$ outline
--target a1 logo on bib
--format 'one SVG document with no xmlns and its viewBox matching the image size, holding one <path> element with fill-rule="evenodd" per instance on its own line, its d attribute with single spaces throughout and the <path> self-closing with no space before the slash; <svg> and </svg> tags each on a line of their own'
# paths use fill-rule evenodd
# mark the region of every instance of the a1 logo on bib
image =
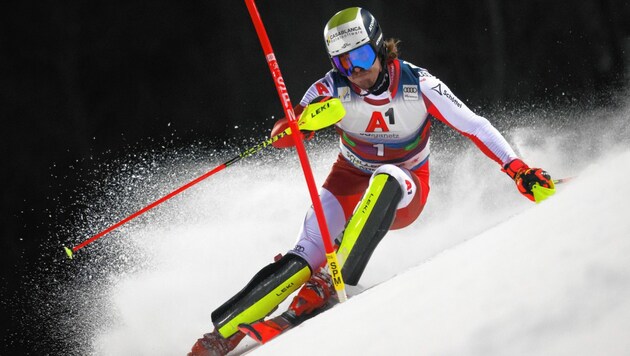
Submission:
<svg viewBox="0 0 630 356">
<path fill-rule="evenodd" d="M 403 96 L 404 100 L 419 100 L 418 90 L 418 86 L 414 85 L 403 85 Z"/>
</svg>

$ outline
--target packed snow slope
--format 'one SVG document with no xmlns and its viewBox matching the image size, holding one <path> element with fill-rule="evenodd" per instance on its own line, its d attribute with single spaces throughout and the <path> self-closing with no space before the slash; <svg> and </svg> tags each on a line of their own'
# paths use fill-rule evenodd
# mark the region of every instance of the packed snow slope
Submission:
<svg viewBox="0 0 630 356">
<path fill-rule="evenodd" d="M 263 355 L 315 354 L 358 355 L 627 355 L 630 345 L 630 223 L 626 200 L 630 197 L 630 139 L 627 122 L 629 110 L 624 108 L 613 112 L 590 112 L 568 118 L 551 112 L 555 126 L 535 120 L 546 113 L 523 112 L 516 122 L 528 122 L 527 127 L 502 130 L 527 163 L 547 169 L 555 178 L 578 176 L 572 182 L 557 187 L 557 194 L 541 204 L 533 204 L 518 194 L 512 181 L 466 139 L 436 125 L 431 158 L 432 181 L 429 201 L 418 221 L 406 229 L 390 232 L 377 248 L 358 287 L 348 288 L 351 299 L 251 353 Z M 291 250 L 310 200 L 294 153 L 270 153 L 250 158 L 220 173 L 88 247 L 81 263 L 93 266 L 96 274 L 110 264 L 104 277 L 82 271 L 64 298 L 75 307 L 73 320 L 59 320 L 61 336 L 75 345 L 90 345 L 79 354 L 106 355 L 184 355 L 199 336 L 212 329 L 210 313 L 244 286 L 260 268 L 272 262 L 275 255 Z M 108 199 L 113 188 L 102 187 L 106 197 L 93 203 L 87 218 L 107 215 L 112 222 L 216 166 L 226 158 L 207 156 L 186 164 L 174 163 L 160 172 L 155 165 L 133 165 L 118 178 L 125 200 Z M 336 155 L 334 139 L 319 138 L 307 144 L 317 183 L 323 181 Z"/>
<path fill-rule="evenodd" d="M 261 355 L 286 355 L 288 350 L 300 350 L 300 354 L 316 354 L 324 348 L 332 354 L 345 355 L 628 355 L 630 348 L 630 217 L 627 206 L 630 193 L 627 177 L 630 172 L 630 150 L 612 156 L 582 172 L 577 180 L 561 189 L 555 198 L 505 220 L 498 225 L 367 291 L 259 349 Z M 396 257 L 392 256 L 391 263 L 396 263 Z"/>
</svg>

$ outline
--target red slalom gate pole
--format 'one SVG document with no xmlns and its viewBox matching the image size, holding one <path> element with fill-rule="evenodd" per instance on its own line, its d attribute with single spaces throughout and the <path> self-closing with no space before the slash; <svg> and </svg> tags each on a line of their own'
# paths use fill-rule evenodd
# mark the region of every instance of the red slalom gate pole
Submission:
<svg viewBox="0 0 630 356">
<path fill-rule="evenodd" d="M 244 0 L 247 7 L 262 47 L 278 93 L 281 102 L 290 127 L 293 133 L 293 138 L 306 181 L 319 227 L 321 232 L 331 276 L 340 302 L 346 301 L 347 297 L 344 284 L 336 254 L 334 250 L 317 188 L 306 152 L 295 114 L 290 99 L 287 89 L 265 28 L 256 6 L 253 0 Z"/>
</svg>

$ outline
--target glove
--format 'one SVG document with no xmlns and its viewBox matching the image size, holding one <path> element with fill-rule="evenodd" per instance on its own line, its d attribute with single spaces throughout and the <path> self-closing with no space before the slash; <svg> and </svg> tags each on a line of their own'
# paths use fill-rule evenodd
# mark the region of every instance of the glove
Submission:
<svg viewBox="0 0 630 356">
<path fill-rule="evenodd" d="M 503 167 L 503 171 L 515 181 L 518 191 L 532 201 L 538 203 L 546 199 L 555 193 L 555 185 L 549 174 L 545 171 L 539 168 L 531 168 L 520 159 L 514 159 Z"/>
<path fill-rule="evenodd" d="M 299 105 L 295 107 L 294 111 L 299 117 L 298 125 L 305 140 L 309 140 L 313 138 L 315 131 L 331 126 L 340 121 L 345 114 L 345 110 L 339 99 L 328 96 L 318 96 L 311 101 L 307 107 L 303 107 Z M 277 121 L 272 130 L 271 138 L 283 132 L 290 126 L 287 117 Z M 291 147 L 295 145 L 292 137 L 286 136 L 272 143 L 273 147 L 280 148 Z"/>
<path fill-rule="evenodd" d="M 270 136 L 273 137 L 279 134 L 284 131 L 289 127 L 289 123 L 287 118 L 282 118 L 276 122 L 273 128 Z M 288 135 L 272 143 L 273 147 L 278 148 L 286 148 L 295 146 L 294 139 Z M 316 132 L 312 131 L 310 132 L 303 132 L 304 138 L 305 140 L 309 140 L 313 138 Z M 296 109 L 296 114 L 303 112 L 303 107 L 299 106 L 300 109 Z"/>
</svg>

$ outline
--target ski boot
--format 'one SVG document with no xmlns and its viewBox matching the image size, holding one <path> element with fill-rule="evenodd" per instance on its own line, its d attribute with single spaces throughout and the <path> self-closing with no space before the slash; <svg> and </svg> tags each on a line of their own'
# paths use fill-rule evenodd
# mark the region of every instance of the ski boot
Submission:
<svg viewBox="0 0 630 356">
<path fill-rule="evenodd" d="M 318 314 L 337 303 L 336 294 L 331 278 L 328 272 L 325 268 L 320 268 L 305 284 L 294 298 L 288 309 L 288 310 L 282 314 L 296 325 L 300 322 Z"/>
<path fill-rule="evenodd" d="M 239 325 L 239 329 L 244 333 L 248 335 L 259 343 L 264 344 L 278 336 L 287 330 L 305 321 L 330 308 L 338 302 L 331 278 L 326 269 L 320 268 L 305 284 L 294 298 L 287 310 L 281 314 L 275 317 L 250 324 L 243 324 Z"/>
<path fill-rule="evenodd" d="M 192 346 L 191 352 L 186 355 L 190 356 L 225 356 L 236 347 L 243 338 L 246 335 L 240 331 L 229 337 L 225 338 L 222 336 L 215 330 L 215 331 L 203 335 L 203 338 L 198 339 L 196 343 Z"/>
</svg>

